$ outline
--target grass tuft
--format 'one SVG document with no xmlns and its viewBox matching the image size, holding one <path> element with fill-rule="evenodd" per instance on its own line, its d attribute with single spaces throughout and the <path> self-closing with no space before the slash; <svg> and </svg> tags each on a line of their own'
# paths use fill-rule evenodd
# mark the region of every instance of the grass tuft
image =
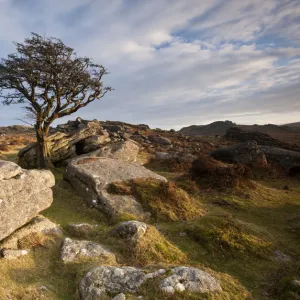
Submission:
<svg viewBox="0 0 300 300">
<path fill-rule="evenodd" d="M 165 238 L 154 226 L 148 225 L 146 233 L 141 237 L 134 241 L 123 240 L 119 241 L 120 246 L 122 254 L 129 259 L 130 263 L 142 265 L 156 264 L 161 263 L 168 263 L 166 264 L 174 263 L 178 264 L 183 263 L 187 261 L 187 255 L 180 250 L 174 245 Z M 128 247 L 128 243 L 131 243 L 130 247 Z"/>
<path fill-rule="evenodd" d="M 151 212 L 152 218 L 156 221 L 180 221 L 190 220 L 203 215 L 204 213 L 198 202 L 185 191 L 182 189 L 177 187 L 175 183 L 169 182 L 164 182 L 153 179 L 137 179 L 130 182 L 114 183 L 109 186 L 108 191 L 112 193 L 130 194 L 134 195 L 139 202 L 144 206 L 145 210 Z"/>
<path fill-rule="evenodd" d="M 250 228 L 249 225 L 239 222 L 231 217 L 215 217 L 210 216 L 202 223 L 193 222 L 187 225 L 186 226 L 185 230 L 191 238 L 205 247 L 214 252 L 221 252 L 226 255 L 243 255 L 247 254 L 252 256 L 254 255 L 260 257 L 268 257 L 271 253 L 273 249 L 273 244 L 263 236 L 264 235 L 255 228 Z"/>
</svg>

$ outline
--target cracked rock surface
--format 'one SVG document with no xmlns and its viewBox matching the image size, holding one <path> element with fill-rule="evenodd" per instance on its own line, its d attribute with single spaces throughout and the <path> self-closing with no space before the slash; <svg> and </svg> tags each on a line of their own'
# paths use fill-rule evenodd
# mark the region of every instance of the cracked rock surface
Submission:
<svg viewBox="0 0 300 300">
<path fill-rule="evenodd" d="M 103 246 L 97 243 L 89 241 L 81 240 L 73 240 L 69 238 L 65 238 L 62 246 L 61 253 L 61 259 L 65 262 L 74 262 L 84 260 L 84 261 L 89 260 L 93 260 L 100 261 L 103 263 L 116 263 L 116 258 L 114 254 Z"/>
<path fill-rule="evenodd" d="M 137 291 L 137 290 L 147 279 L 145 274 L 142 270 L 132 267 L 121 267 L 103 266 L 99 266 L 94 268 L 90 270 L 80 282 L 79 287 L 80 299 L 89 300 L 99 300 L 104 298 L 102 297 L 110 293 L 124 293 L 128 292 L 133 293 Z"/>
<path fill-rule="evenodd" d="M 144 219 L 150 214 L 144 211 L 141 205 L 133 196 L 109 194 L 106 189 L 111 183 L 136 179 L 147 178 L 154 178 L 162 181 L 166 181 L 165 177 L 160 176 L 140 165 L 135 163 L 131 163 L 115 159 L 94 157 L 83 157 L 74 160 L 69 164 L 63 177 L 68 181 L 79 195 L 83 198 L 92 206 L 102 211 L 111 217 L 124 214 L 131 214 Z"/>
<path fill-rule="evenodd" d="M 53 201 L 53 196 L 51 188 L 56 183 L 53 175 L 50 171 L 42 170 L 24 170 L 14 163 L 0 160 L 0 241 L 2 240 L 36 216 L 42 211 L 49 207 Z"/>
<path fill-rule="evenodd" d="M 162 280 L 160 286 L 161 290 L 167 293 L 173 293 L 176 291 L 182 292 L 186 290 L 193 292 L 203 293 L 210 292 L 221 292 L 222 289 L 217 279 L 208 273 L 197 268 L 180 266 L 172 269 L 171 270 L 172 275 Z"/>
</svg>

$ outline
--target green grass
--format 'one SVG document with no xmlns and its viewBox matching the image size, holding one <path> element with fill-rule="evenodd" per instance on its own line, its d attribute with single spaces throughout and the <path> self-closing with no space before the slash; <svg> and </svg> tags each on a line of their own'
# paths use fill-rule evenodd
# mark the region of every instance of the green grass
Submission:
<svg viewBox="0 0 300 300">
<path fill-rule="evenodd" d="M 205 216 L 185 221 L 158 218 L 154 224 L 159 230 L 149 236 L 140 247 L 139 252 L 124 251 L 119 241 L 108 235 L 113 226 L 101 212 L 91 208 L 66 185 L 61 182 L 63 169 L 53 169 L 57 182 L 54 191 L 54 201 L 51 207 L 45 210 L 42 214 L 61 226 L 66 235 L 71 234 L 66 229 L 68 224 L 85 222 L 98 225 L 96 234 L 92 235 L 89 239 L 103 244 L 115 253 L 120 264 L 128 264 L 139 267 L 146 264 L 148 271 L 172 265 L 184 264 L 198 267 L 211 273 L 220 280 L 223 290 L 221 294 L 198 295 L 185 293 L 168 296 L 158 291 L 157 287 L 159 278 L 148 282 L 139 290 L 138 295 L 142 295 L 144 300 L 161 299 L 184 300 L 207 299 L 256 299 L 260 300 L 287 299 L 297 299 L 299 294 L 290 283 L 292 279 L 300 279 L 300 180 L 282 177 L 277 179 L 256 181 L 251 188 L 221 190 L 207 189 L 200 189 L 182 173 L 154 170 L 174 182 L 199 204 L 205 212 Z M 95 263 L 65 265 L 59 261 L 60 243 L 53 243 L 48 247 L 36 247 L 30 255 L 13 261 L 1 261 L 0 266 L 1 279 L 0 288 L 0 299 L 55 299 L 63 300 L 76 298 L 76 287 L 80 279 Z M 275 260 L 274 250 L 278 250 L 290 257 L 289 262 Z M 49 291 L 41 293 L 39 286 L 48 286 Z M 157 193 L 157 186 L 150 192 L 150 196 Z M 136 299 L 131 295 L 127 295 L 127 299 Z M 167 249 L 176 249 L 173 254 Z M 181 254 L 177 257 L 174 253 Z M 180 262 L 180 257 L 185 259 Z M 282 189 L 287 185 L 288 189 Z"/>
<path fill-rule="evenodd" d="M 124 257 L 124 259 L 128 265 L 133 265 L 131 264 L 142 266 L 157 264 L 183 264 L 187 262 L 187 257 L 185 253 L 184 253 L 171 243 L 169 242 L 167 238 L 163 235 L 153 226 L 148 225 L 148 228 L 145 235 L 134 241 L 123 240 L 119 238 L 115 238 L 111 243 L 115 244 Z"/>
</svg>

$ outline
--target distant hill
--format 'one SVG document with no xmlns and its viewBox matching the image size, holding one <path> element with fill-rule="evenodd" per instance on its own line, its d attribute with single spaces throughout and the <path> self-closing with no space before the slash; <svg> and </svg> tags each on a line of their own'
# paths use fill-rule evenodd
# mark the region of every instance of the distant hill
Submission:
<svg viewBox="0 0 300 300">
<path fill-rule="evenodd" d="M 300 145 L 300 122 L 283 125 L 276 125 L 272 124 L 260 125 L 255 124 L 253 125 L 240 125 L 230 121 L 219 121 L 206 125 L 193 125 L 180 129 L 179 132 L 186 135 L 193 136 L 213 136 L 218 135 L 222 136 L 226 134 L 227 130 L 232 127 L 238 127 L 244 130 L 248 131 L 252 131 L 264 133 L 268 134 L 275 138 L 284 142 Z"/>
<path fill-rule="evenodd" d="M 0 134 L 20 134 L 33 133 L 34 131 L 33 127 L 21 125 L 11 125 L 13 126 L 9 126 L 1 127 L 0 125 Z"/>
<path fill-rule="evenodd" d="M 207 125 L 192 125 L 187 127 L 183 127 L 183 128 L 179 130 L 179 132 L 190 136 L 205 135 L 205 136 L 220 135 L 225 135 L 226 131 L 230 128 L 232 127 L 239 126 L 240 125 L 237 125 L 231 121 L 217 121 Z"/>
<path fill-rule="evenodd" d="M 297 122 L 293 123 L 285 124 L 284 126 L 292 127 L 296 127 L 296 128 L 300 127 L 300 122 Z"/>
</svg>

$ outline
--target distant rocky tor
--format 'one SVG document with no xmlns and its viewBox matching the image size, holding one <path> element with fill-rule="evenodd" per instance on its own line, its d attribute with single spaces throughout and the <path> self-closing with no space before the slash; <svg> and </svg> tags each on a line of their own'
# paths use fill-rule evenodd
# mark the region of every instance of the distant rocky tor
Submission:
<svg viewBox="0 0 300 300">
<path fill-rule="evenodd" d="M 184 160 L 192 160 L 200 152 L 212 150 L 215 147 L 210 143 L 197 138 L 186 137 L 179 133 L 172 131 L 150 130 L 149 126 L 143 124 L 139 125 L 133 125 L 128 123 L 108 121 L 104 122 L 95 120 L 87 121 L 79 118 L 74 121 L 69 121 L 65 124 L 58 125 L 55 129 L 51 128 L 51 133 L 48 138 L 47 145 L 50 160 L 54 166 L 65 166 L 74 158 L 80 156 L 92 156 L 114 158 L 126 161 L 136 162 L 139 150 L 145 150 L 150 153 L 168 153 L 170 157 L 175 157 Z M 27 146 L 19 151 L 19 165 L 30 170 L 36 167 L 36 154 L 35 143 Z"/>
<path fill-rule="evenodd" d="M 193 125 L 180 129 L 178 132 L 188 136 L 224 136 L 229 129 L 233 127 L 242 129 L 243 131 L 259 133 L 271 135 L 274 138 L 282 141 L 286 143 L 295 143 L 300 145 L 300 130 L 299 123 L 294 123 L 282 125 L 276 125 L 272 124 L 260 125 L 255 124 L 253 125 L 246 125 L 236 124 L 230 121 L 218 121 L 210 124 L 204 125 Z"/>
<path fill-rule="evenodd" d="M 300 150 L 299 146 L 293 143 L 286 143 L 274 138 L 269 135 L 265 133 L 253 131 L 247 131 L 237 127 L 232 127 L 227 130 L 227 131 L 225 135 L 225 138 L 240 142 L 245 142 L 253 140 L 257 142 L 258 145 L 262 146 L 266 146 L 280 148 L 287 150 L 300 152 Z"/>
<path fill-rule="evenodd" d="M 30 126 L 18 125 L 14 125 L 10 126 L 0 127 L 0 135 L 12 134 L 29 133 L 34 133 L 34 128 Z"/>
<path fill-rule="evenodd" d="M 52 129 L 52 134 L 48 137 L 47 146 L 49 153 L 50 160 L 54 166 L 65 165 L 72 159 L 78 156 L 87 155 L 115 158 L 128 161 L 135 161 L 139 148 L 133 141 L 134 140 L 129 141 L 130 133 L 128 133 L 129 129 L 136 131 L 140 129 L 147 130 L 149 126 L 143 125 L 137 125 L 133 128 L 125 123 L 121 123 L 119 122 L 111 124 L 102 123 L 96 120 L 90 121 L 86 121 L 79 118 L 75 121 L 70 121 L 66 124 L 58 125 L 56 129 Z M 36 153 L 35 142 L 22 149 L 19 153 L 19 163 L 22 167 L 30 169 L 36 167 Z"/>
</svg>

